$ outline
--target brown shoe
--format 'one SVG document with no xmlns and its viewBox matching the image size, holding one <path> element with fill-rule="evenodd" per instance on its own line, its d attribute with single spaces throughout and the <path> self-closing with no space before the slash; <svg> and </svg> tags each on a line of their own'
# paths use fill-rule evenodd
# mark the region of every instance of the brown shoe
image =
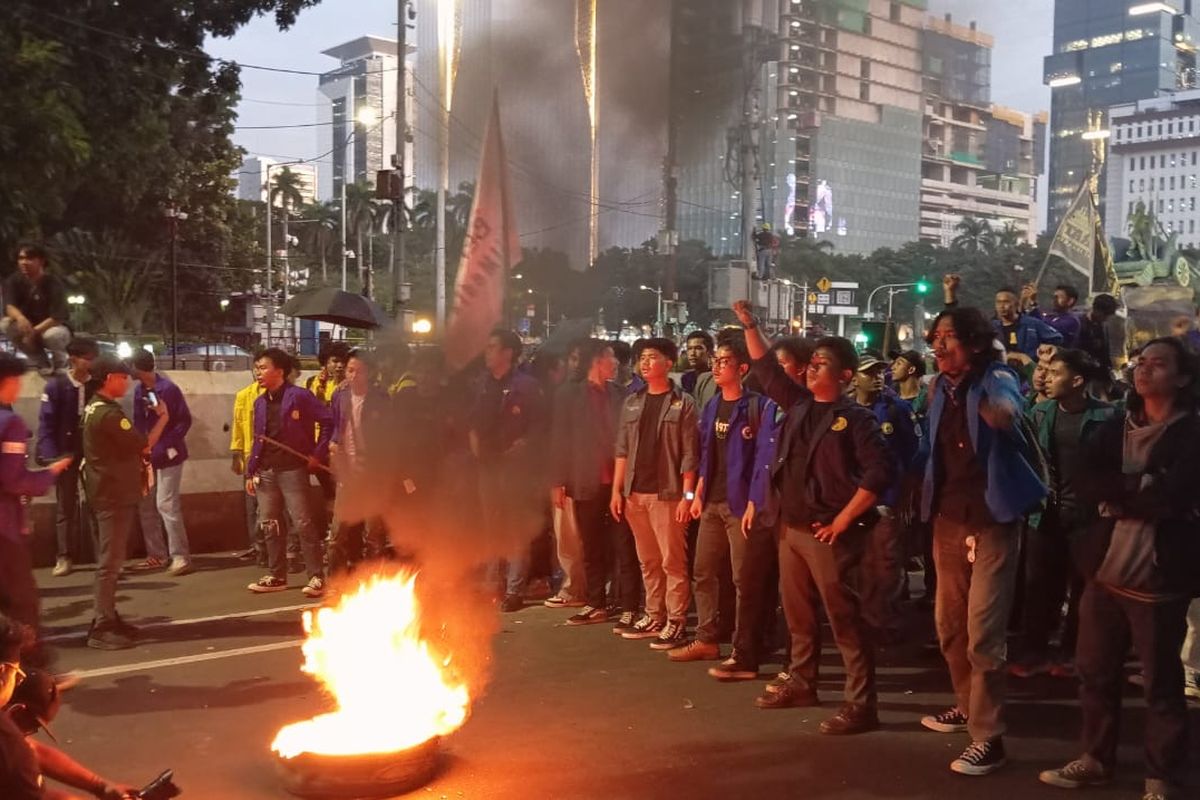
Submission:
<svg viewBox="0 0 1200 800">
<path fill-rule="evenodd" d="M 767 690 L 755 700 L 755 705 L 761 709 L 774 709 L 800 707 L 815 707 L 820 705 L 818 696 L 815 691 L 801 689 L 790 683 L 786 683 L 773 690 Z"/>
<path fill-rule="evenodd" d="M 719 644 L 703 642 L 697 639 L 682 647 L 668 651 L 669 659 L 676 662 L 686 662 L 706 660 L 720 660 Z"/>
<path fill-rule="evenodd" d="M 822 722 L 819 728 L 820 733 L 828 735 L 851 735 L 863 733 L 878 729 L 879 723 L 877 712 L 874 708 L 863 705 L 851 705 L 847 704 L 842 707 L 836 715 Z"/>
</svg>

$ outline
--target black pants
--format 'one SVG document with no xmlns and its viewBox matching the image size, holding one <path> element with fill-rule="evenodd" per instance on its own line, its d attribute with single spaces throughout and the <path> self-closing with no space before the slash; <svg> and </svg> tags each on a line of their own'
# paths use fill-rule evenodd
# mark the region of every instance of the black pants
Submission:
<svg viewBox="0 0 1200 800">
<path fill-rule="evenodd" d="M 863 617 L 857 588 L 859 567 L 870 531 L 869 526 L 854 525 L 831 545 L 818 541 L 809 529 L 784 524 L 779 545 L 780 589 L 791 640 L 791 661 L 788 671 L 792 680 L 803 690 L 816 691 L 821 651 L 821 631 L 818 603 L 823 605 L 847 673 L 844 693 L 847 704 L 875 707 L 877 700 L 875 680 L 875 652 Z"/>
<path fill-rule="evenodd" d="M 1061 656 L 1066 659 L 1074 658 L 1077 637 L 1079 604 L 1084 582 L 1070 554 L 1071 533 L 1056 526 L 1046 526 L 1030 532 L 1025 542 L 1025 585 L 1022 627 L 1024 634 L 1025 658 L 1043 661 L 1049 654 L 1050 639 L 1063 621 L 1062 634 L 1060 638 Z M 1068 600 L 1068 612 L 1064 623 L 1061 612 L 1064 599 Z"/>
<path fill-rule="evenodd" d="M 1184 672 L 1180 654 L 1186 631 L 1187 598 L 1154 604 L 1136 601 L 1116 594 L 1096 584 L 1088 583 L 1081 598 L 1077 666 L 1081 683 L 1080 700 L 1083 721 L 1081 738 L 1083 751 L 1111 770 L 1116 764 L 1121 712 L 1121 700 L 1125 685 L 1123 665 L 1131 643 L 1142 664 L 1146 705 L 1144 750 L 1146 765 L 1147 791 L 1163 791 L 1161 784 L 1180 790 L 1184 784 L 1187 758 L 1188 719 L 1184 689 Z"/>
<path fill-rule="evenodd" d="M 738 597 L 733 648 L 746 665 L 756 666 L 771 652 L 778 595 L 778 546 L 777 529 L 754 526 L 747 538 L 738 579 L 741 591 Z"/>
<path fill-rule="evenodd" d="M 610 576 L 614 577 L 614 595 L 616 587 L 615 583 L 616 551 L 613 545 L 613 521 L 607 508 L 612 487 L 601 487 L 593 498 L 584 500 L 574 499 L 575 520 L 582 546 L 584 566 L 587 605 L 600 609 L 606 608 L 608 593 L 607 584 Z"/>
<path fill-rule="evenodd" d="M 21 661 L 25 666 L 44 667 L 50 662 L 49 653 L 41 643 L 40 628 L 40 604 L 37 585 L 34 578 L 29 541 L 14 541 L 6 535 L 0 535 L 0 612 L 12 619 L 29 626 L 35 634 L 37 641 L 32 650 L 22 653 Z"/>
</svg>

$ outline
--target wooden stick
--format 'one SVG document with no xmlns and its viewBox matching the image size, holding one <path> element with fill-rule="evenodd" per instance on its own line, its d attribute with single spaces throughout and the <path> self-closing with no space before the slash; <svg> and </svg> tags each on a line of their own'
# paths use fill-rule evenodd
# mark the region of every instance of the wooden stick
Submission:
<svg viewBox="0 0 1200 800">
<path fill-rule="evenodd" d="M 257 438 L 264 443 L 271 444 L 288 453 L 303 459 L 307 464 L 312 458 L 312 457 L 290 447 L 272 438 L 265 435 L 259 435 Z M 318 463 L 317 467 L 331 474 L 334 474 L 331 468 L 323 464 Z"/>
</svg>

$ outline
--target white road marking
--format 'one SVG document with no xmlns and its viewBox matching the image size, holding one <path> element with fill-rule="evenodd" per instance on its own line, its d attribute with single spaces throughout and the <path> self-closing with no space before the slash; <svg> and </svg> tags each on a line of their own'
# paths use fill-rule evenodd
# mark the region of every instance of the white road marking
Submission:
<svg viewBox="0 0 1200 800">
<path fill-rule="evenodd" d="M 176 626 L 198 624 L 225 620 L 251 617 L 316 608 L 320 604 L 305 603 L 295 605 L 258 609 L 247 611 L 189 619 L 171 620 L 146 624 L 137 626 L 141 630 L 149 630 Z M 54 642 L 70 640 L 86 635 L 87 630 L 79 630 L 51 635 L 43 638 L 44 642 Z"/>
<path fill-rule="evenodd" d="M 300 647 L 301 641 L 292 641 L 267 644 L 158 660 L 127 664 L 89 670 L 79 670 L 72 673 L 82 680 L 164 668 L 224 659 L 239 656 L 269 652 Z"/>
</svg>

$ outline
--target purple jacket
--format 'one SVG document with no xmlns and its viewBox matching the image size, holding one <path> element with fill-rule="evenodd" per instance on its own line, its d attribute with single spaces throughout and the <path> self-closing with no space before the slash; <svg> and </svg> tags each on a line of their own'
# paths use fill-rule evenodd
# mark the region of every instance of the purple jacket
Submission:
<svg viewBox="0 0 1200 800">
<path fill-rule="evenodd" d="M 14 542 L 21 542 L 29 532 L 26 522 L 26 506 L 21 498 L 44 495 L 54 484 L 57 478 L 49 470 L 31 471 L 27 468 L 27 451 L 30 432 L 21 418 L 10 408 L 0 406 L 0 535 Z"/>
<path fill-rule="evenodd" d="M 192 423 L 190 410 L 179 387 L 163 375 L 155 373 L 154 391 L 160 402 L 165 403 L 169 418 L 167 425 L 158 441 L 151 451 L 150 460 L 155 470 L 179 465 L 188 459 L 188 453 L 185 439 Z M 134 389 L 133 409 L 133 424 L 138 431 L 148 436 L 159 416 L 146 404 L 146 387 L 138 380 Z"/>
<path fill-rule="evenodd" d="M 328 448 L 333 431 L 333 419 L 331 409 L 318 399 L 309 390 L 286 382 L 281 388 L 281 429 L 279 441 L 290 448 L 320 461 L 326 461 L 328 457 Z M 245 474 L 248 479 L 256 474 L 263 447 L 262 436 L 266 434 L 267 414 L 267 393 L 263 392 L 255 401 L 253 408 L 253 429 L 254 439 Z"/>
</svg>

